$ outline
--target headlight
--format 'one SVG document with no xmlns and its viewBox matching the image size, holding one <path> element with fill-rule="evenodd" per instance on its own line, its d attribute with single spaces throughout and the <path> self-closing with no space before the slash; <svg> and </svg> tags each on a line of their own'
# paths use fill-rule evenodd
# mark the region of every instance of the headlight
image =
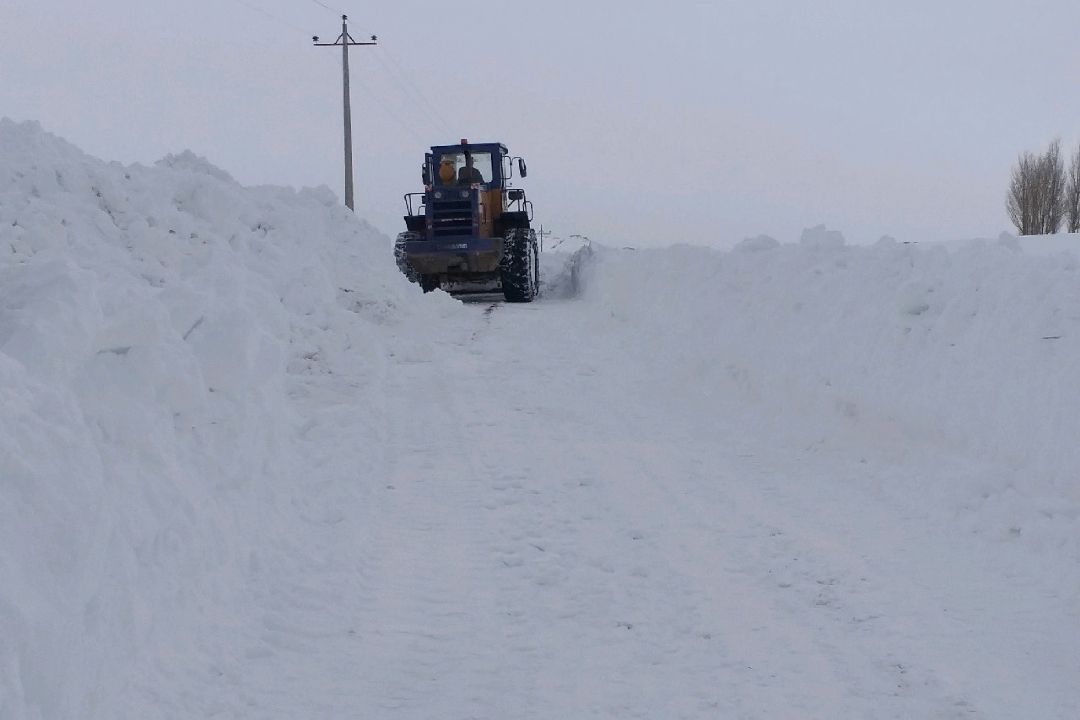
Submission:
<svg viewBox="0 0 1080 720">
<path fill-rule="evenodd" d="M 469 195 L 468 196 L 468 191 L 464 190 L 463 189 L 460 193 L 460 197 L 463 199 L 467 199 Z"/>
<path fill-rule="evenodd" d="M 441 199 L 442 197 L 442 192 L 440 191 L 435 191 L 434 194 L 434 198 L 437 199 Z"/>
</svg>

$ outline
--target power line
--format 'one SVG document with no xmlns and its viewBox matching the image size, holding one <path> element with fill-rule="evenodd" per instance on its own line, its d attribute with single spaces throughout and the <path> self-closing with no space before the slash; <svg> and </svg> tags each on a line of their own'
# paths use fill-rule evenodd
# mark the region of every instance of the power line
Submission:
<svg viewBox="0 0 1080 720">
<path fill-rule="evenodd" d="M 231 0 L 234 2 L 253 11 L 260 13 L 266 17 L 281 23 L 293 29 L 303 33 L 307 33 L 307 30 L 264 9 L 245 0 Z"/>
<path fill-rule="evenodd" d="M 362 76 L 351 76 L 351 82 L 359 87 L 369 102 L 377 108 L 383 115 L 387 119 L 406 132 L 421 145 L 430 145 L 430 139 L 424 139 L 423 134 L 413 122 L 406 120 L 399 114 L 392 109 L 383 96 L 378 93 Z M 339 57 L 335 59 L 322 53 L 321 57 L 339 71 L 343 71 L 342 58 Z M 383 46 L 381 43 L 374 48 L 374 55 L 378 53 Z"/>
<path fill-rule="evenodd" d="M 423 147 L 431 144 L 431 139 L 425 136 L 424 131 L 415 124 L 412 119 L 407 120 L 393 108 L 384 95 L 376 91 L 376 88 L 361 76 L 353 76 L 352 81 L 364 94 L 368 101 L 378 109 L 386 119 L 406 132 Z M 342 58 L 337 58 L 336 60 L 324 55 L 325 59 L 340 71 L 342 67 Z M 374 49 L 373 54 L 377 55 L 384 45 L 380 42 Z M 443 132 L 433 124 L 437 132 Z M 405 114 L 410 118 L 414 118 L 413 115 Z M 427 117 L 425 113 L 420 115 Z"/>
<path fill-rule="evenodd" d="M 321 0 L 310 0 L 315 4 L 339 17 L 347 14 L 345 10 L 339 8 L 335 5 L 329 5 Z M 358 30 L 358 34 L 366 35 L 370 35 L 373 33 L 368 32 L 366 28 L 354 25 L 354 29 Z"/>
<path fill-rule="evenodd" d="M 395 112 L 385 103 L 381 101 L 374 91 L 367 83 L 358 78 L 357 83 L 362 90 L 373 104 L 400 127 L 408 132 L 422 146 L 429 144 L 414 125 Z"/>
<path fill-rule="evenodd" d="M 341 11 L 335 9 L 327 5 L 320 0 L 311 0 L 313 2 L 329 11 L 336 13 L 334 14 L 339 14 Z"/>
<path fill-rule="evenodd" d="M 395 111 L 361 77 L 355 77 L 351 80 L 358 85 L 369 101 L 395 125 L 403 130 L 422 146 L 430 145 L 430 138 L 424 138 L 423 133 L 411 122 Z M 438 118 L 445 127 L 438 132 L 450 132 L 444 116 L 424 95 L 392 56 L 388 54 L 386 60 L 398 67 L 396 73 L 380 56 L 379 61 L 389 74 L 396 76 L 402 85 L 406 87 L 412 86 L 414 94 L 429 111 L 422 114 L 433 122 Z M 231 0 L 236 4 L 301 33 L 308 34 L 310 28 L 303 28 L 294 23 L 247 0 Z M 341 58 L 336 63 L 331 57 L 322 56 L 339 71 L 345 72 Z M 311 1 L 332 12 L 333 8 L 320 0 Z M 378 45 L 375 54 L 379 56 L 382 46 Z"/>
<path fill-rule="evenodd" d="M 430 101 L 395 58 L 383 45 L 375 54 L 385 70 L 396 78 L 398 82 L 406 91 L 411 92 L 414 97 L 426 110 L 435 125 L 441 125 L 441 131 L 446 132 L 448 138 L 452 133 L 450 124 L 442 111 Z"/>
</svg>

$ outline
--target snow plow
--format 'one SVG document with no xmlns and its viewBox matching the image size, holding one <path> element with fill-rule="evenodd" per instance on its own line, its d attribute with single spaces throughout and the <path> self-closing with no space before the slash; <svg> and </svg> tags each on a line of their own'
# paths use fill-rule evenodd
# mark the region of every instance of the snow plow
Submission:
<svg viewBox="0 0 1080 720">
<path fill-rule="evenodd" d="M 396 236 L 394 252 L 399 269 L 426 292 L 441 288 L 453 295 L 476 293 L 502 293 L 507 302 L 530 302 L 537 296 L 539 285 L 539 255 L 535 230 L 531 228 L 533 209 L 523 189 L 510 187 L 515 168 L 522 179 L 528 174 L 525 162 L 521 157 L 511 157 L 502 143 L 470 143 L 463 139 L 458 145 L 432 146 L 422 167 L 423 193 L 406 193 L 405 231 Z"/>
</svg>

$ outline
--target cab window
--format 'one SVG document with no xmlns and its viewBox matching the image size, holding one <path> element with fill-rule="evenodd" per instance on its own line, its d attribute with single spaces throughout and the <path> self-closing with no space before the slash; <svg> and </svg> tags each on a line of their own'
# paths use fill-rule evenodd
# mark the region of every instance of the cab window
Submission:
<svg viewBox="0 0 1080 720">
<path fill-rule="evenodd" d="M 493 169 L 491 152 L 472 152 L 473 172 L 470 176 L 464 153 L 449 153 L 441 155 L 436 163 L 435 174 L 436 184 L 444 186 L 463 185 L 469 185 L 475 183 L 490 183 L 493 178 Z"/>
</svg>

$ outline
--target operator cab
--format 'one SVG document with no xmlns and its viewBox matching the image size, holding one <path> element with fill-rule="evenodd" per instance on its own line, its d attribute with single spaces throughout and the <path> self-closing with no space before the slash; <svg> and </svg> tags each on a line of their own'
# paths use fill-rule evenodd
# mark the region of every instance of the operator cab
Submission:
<svg viewBox="0 0 1080 720">
<path fill-rule="evenodd" d="M 435 185 L 439 187 L 447 187 L 476 184 L 485 184 L 490 182 L 496 177 L 493 171 L 492 154 L 488 152 L 470 152 L 468 156 L 463 152 L 448 152 L 438 155 L 434 165 L 436 169 L 435 176 Z"/>
<path fill-rule="evenodd" d="M 500 143 L 481 143 L 471 144 L 463 140 L 461 145 L 433 146 L 426 158 L 424 177 L 425 185 L 440 187 L 467 187 L 474 184 L 486 185 L 488 189 L 503 189 L 512 172 L 512 166 L 507 148 Z"/>
<path fill-rule="evenodd" d="M 527 201 L 523 190 L 511 188 L 515 167 L 520 178 L 528 174 L 523 159 L 511 157 L 506 147 L 500 143 L 471 143 L 463 139 L 458 145 L 433 146 L 425 156 L 422 174 L 425 189 L 423 193 L 410 193 L 405 196 L 408 214 L 404 217 L 408 231 L 418 233 L 426 240 L 472 237 L 484 238 L 504 237 L 507 230 L 516 227 L 528 228 L 531 217 L 531 204 Z M 414 214 L 413 198 L 422 198 L 418 211 Z"/>
</svg>

